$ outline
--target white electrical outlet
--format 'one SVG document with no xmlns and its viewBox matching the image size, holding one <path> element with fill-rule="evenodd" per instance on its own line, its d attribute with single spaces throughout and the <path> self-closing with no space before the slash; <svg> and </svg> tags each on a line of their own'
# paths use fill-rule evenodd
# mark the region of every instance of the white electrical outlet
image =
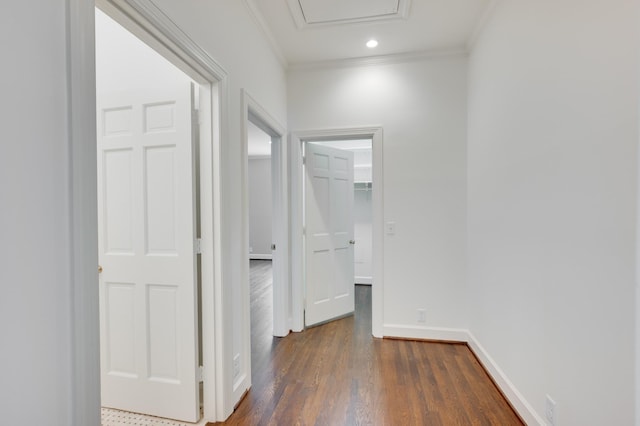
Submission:
<svg viewBox="0 0 640 426">
<path fill-rule="evenodd" d="M 549 424 L 549 426 L 553 426 L 555 425 L 556 409 L 556 404 L 554 400 L 548 395 L 546 395 L 545 406 L 545 415 L 546 419 Z"/>
<path fill-rule="evenodd" d="M 240 355 L 238 354 L 234 357 L 233 362 L 233 377 L 236 378 L 240 373 Z"/>
<path fill-rule="evenodd" d="M 417 322 L 420 323 L 425 323 L 426 321 L 426 313 L 425 309 L 418 309 L 417 312 Z"/>
</svg>

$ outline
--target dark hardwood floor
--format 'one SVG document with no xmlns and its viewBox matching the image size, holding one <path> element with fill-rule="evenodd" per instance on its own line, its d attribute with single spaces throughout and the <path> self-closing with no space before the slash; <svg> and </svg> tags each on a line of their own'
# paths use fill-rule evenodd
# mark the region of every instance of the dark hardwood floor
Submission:
<svg viewBox="0 0 640 426">
<path fill-rule="evenodd" d="M 466 345 L 383 339 L 374 339 L 371 335 L 371 292 L 369 286 L 356 286 L 356 315 L 281 338 L 271 337 L 271 266 L 269 261 L 251 261 L 252 350 L 253 386 L 224 425 L 523 425 Z"/>
</svg>

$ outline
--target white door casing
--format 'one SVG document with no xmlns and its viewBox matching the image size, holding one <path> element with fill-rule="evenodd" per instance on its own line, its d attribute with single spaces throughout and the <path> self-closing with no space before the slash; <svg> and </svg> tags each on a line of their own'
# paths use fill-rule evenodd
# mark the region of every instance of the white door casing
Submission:
<svg viewBox="0 0 640 426">
<path fill-rule="evenodd" d="M 101 377 L 103 406 L 192 422 L 199 421 L 198 345 L 194 201 L 194 178 L 192 136 L 192 91 L 190 85 L 150 92 L 130 92 L 101 96 L 98 100 L 97 126 L 98 154 L 98 186 L 100 289 Z"/>
<path fill-rule="evenodd" d="M 305 223 L 305 270 L 306 292 L 305 325 L 309 326 L 321 323 L 344 316 L 354 311 L 354 270 L 353 177 L 353 153 L 308 142 L 305 149 Z"/>
</svg>

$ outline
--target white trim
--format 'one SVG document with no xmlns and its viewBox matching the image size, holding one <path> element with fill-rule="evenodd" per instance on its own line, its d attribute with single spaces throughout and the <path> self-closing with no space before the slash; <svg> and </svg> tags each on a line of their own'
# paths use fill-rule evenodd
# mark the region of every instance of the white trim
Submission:
<svg viewBox="0 0 640 426">
<path fill-rule="evenodd" d="M 224 80 L 228 74 L 221 65 L 216 62 L 209 54 L 196 43 L 156 5 L 150 0 L 95 0 L 97 6 L 111 16 L 117 15 L 118 22 L 136 35 L 142 38 L 150 47 L 160 50 L 164 56 L 197 81 L 202 83 L 202 78 L 198 79 L 192 72 L 195 71 L 209 82 L 216 82 Z"/>
<path fill-rule="evenodd" d="M 355 284 L 362 285 L 371 285 L 373 280 L 371 276 L 355 276 L 354 280 Z"/>
<path fill-rule="evenodd" d="M 214 330 L 212 339 L 204 333 L 202 342 L 204 371 L 203 378 L 203 388 L 204 392 L 203 405 L 205 419 L 224 420 L 224 376 L 219 372 L 224 370 L 224 354 L 221 350 L 224 340 L 223 312 L 219 311 L 217 300 L 221 299 L 222 270 L 217 266 L 221 264 L 220 214 L 219 210 L 220 202 L 219 174 L 220 170 L 220 135 L 213 130 L 211 120 L 203 120 L 200 130 L 200 177 L 201 219 L 202 315 L 202 330 Z M 219 101 L 222 87 L 209 85 L 206 87 L 200 86 L 200 111 L 204 117 L 220 117 Z"/>
<path fill-rule="evenodd" d="M 273 260 L 273 255 L 271 254 L 260 254 L 253 253 L 249 254 L 249 259 L 252 260 Z"/>
<path fill-rule="evenodd" d="M 532 425 L 537 424 L 543 426 L 547 423 L 539 416 L 533 408 L 508 378 L 493 359 L 474 337 L 471 332 L 467 332 L 468 345 L 501 391 L 527 425 Z"/>
<path fill-rule="evenodd" d="M 305 18 L 298 0 L 286 0 L 288 7 L 297 29 L 299 30 L 304 28 L 307 24 Z"/>
<path fill-rule="evenodd" d="M 69 203 L 70 213 L 69 222 L 71 250 L 70 276 L 72 288 L 70 296 L 72 308 L 70 329 L 72 333 L 72 357 L 69 361 L 72 373 L 70 415 L 72 425 L 98 424 L 100 417 L 100 394 L 98 281 L 97 272 L 98 259 L 97 218 L 96 122 L 95 77 L 95 30 L 94 26 L 95 8 L 93 0 L 68 0 L 67 5 L 67 54 L 68 64 L 67 77 L 69 153 L 71 166 L 69 176 L 69 184 L 71 192 Z"/>
<path fill-rule="evenodd" d="M 493 17 L 498 5 L 503 0 L 490 0 L 486 6 L 484 10 L 477 21 L 468 39 L 466 45 L 468 53 L 473 50 L 473 48 L 483 32 Z"/>
<path fill-rule="evenodd" d="M 228 131 L 227 115 L 228 103 L 227 75 L 224 69 L 189 37 L 160 9 L 151 0 L 96 0 L 96 5 L 153 48 L 205 88 L 205 108 L 210 111 L 206 116 L 210 121 L 201 128 L 201 183 L 202 253 L 202 289 L 203 329 L 214 331 L 203 333 L 204 399 L 204 419 L 211 421 L 224 421 L 233 411 L 234 401 L 231 394 L 232 379 L 231 334 L 224 331 L 231 328 L 232 321 L 231 310 L 231 291 L 224 287 L 226 268 L 225 255 L 222 249 L 222 195 L 221 179 L 223 166 L 220 153 L 221 141 L 227 139 Z M 91 162 L 95 164 L 95 155 Z"/>
<path fill-rule="evenodd" d="M 468 331 L 464 329 L 443 328 L 407 325 L 389 324 L 385 324 L 383 328 L 383 333 L 385 337 L 404 338 L 426 340 L 432 340 L 465 343 L 468 341 Z"/>
<path fill-rule="evenodd" d="M 640 149 L 636 154 L 636 221 L 635 244 L 635 334 L 634 357 L 635 361 L 634 365 L 635 369 L 634 380 L 635 396 L 634 400 L 635 404 L 635 425 L 640 426 Z M 640 139 L 640 133 L 635 136 Z"/>
<path fill-rule="evenodd" d="M 384 185 L 383 162 L 383 130 L 381 126 L 371 126 L 367 127 L 359 127 L 291 132 L 289 146 L 290 158 L 290 181 L 291 213 L 290 229 L 291 241 L 291 290 L 292 322 L 291 327 L 293 331 L 302 331 L 304 327 L 304 284 L 303 269 L 302 198 L 302 149 L 301 145 L 303 141 L 319 141 L 372 138 L 373 179 L 376 183 L 372 189 L 373 237 L 372 314 L 372 334 L 376 337 L 383 337 L 383 300 L 384 290 L 383 271 L 384 253 L 383 249 L 384 237 L 383 215 L 384 203 L 383 193 Z"/>
<path fill-rule="evenodd" d="M 264 16 L 255 2 L 255 0 L 245 0 L 243 1 L 250 15 L 268 41 L 273 52 L 282 66 L 286 69 L 288 65 L 288 62 L 284 54 L 282 49 L 276 39 Z"/>
<path fill-rule="evenodd" d="M 395 54 L 343 59 L 321 61 L 295 62 L 289 64 L 288 71 L 311 71 L 321 69 L 346 68 L 371 66 L 382 65 L 391 65 L 401 63 L 425 61 L 447 57 L 462 56 L 467 57 L 468 51 L 462 47 L 457 49 L 448 49 L 410 52 Z"/>
<path fill-rule="evenodd" d="M 241 324 L 237 324 L 236 333 L 240 333 L 240 352 L 235 354 L 234 357 L 239 356 L 242 361 L 240 365 L 239 377 L 234 379 L 233 389 L 234 399 L 239 401 L 252 384 L 251 379 L 251 336 L 250 303 L 249 260 L 249 225 L 248 154 L 248 106 L 245 94 L 241 90 L 241 109 L 240 113 L 241 145 L 240 153 L 241 161 L 240 179 L 241 195 L 241 233 L 240 237 L 242 254 L 240 280 L 240 292 Z"/>
<path fill-rule="evenodd" d="M 302 227 L 303 229 L 302 184 L 302 136 L 292 132 L 289 137 L 289 155 L 290 171 L 289 192 L 291 201 L 290 233 L 291 237 L 291 305 L 292 309 L 291 316 L 291 330 L 295 332 L 300 332 L 304 330 L 304 319 L 305 299 L 303 269 L 303 252 L 304 248 Z"/>
</svg>

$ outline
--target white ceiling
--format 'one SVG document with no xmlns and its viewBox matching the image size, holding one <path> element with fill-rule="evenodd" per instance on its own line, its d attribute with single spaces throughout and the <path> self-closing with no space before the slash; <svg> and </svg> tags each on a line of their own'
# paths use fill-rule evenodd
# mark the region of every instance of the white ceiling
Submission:
<svg viewBox="0 0 640 426">
<path fill-rule="evenodd" d="M 482 20 L 492 0 L 245 0 L 263 27 L 285 62 L 289 64 L 400 54 L 417 54 L 466 49 L 467 44 Z M 371 37 L 379 40 L 379 47 L 370 50 L 364 45 Z"/>
</svg>

